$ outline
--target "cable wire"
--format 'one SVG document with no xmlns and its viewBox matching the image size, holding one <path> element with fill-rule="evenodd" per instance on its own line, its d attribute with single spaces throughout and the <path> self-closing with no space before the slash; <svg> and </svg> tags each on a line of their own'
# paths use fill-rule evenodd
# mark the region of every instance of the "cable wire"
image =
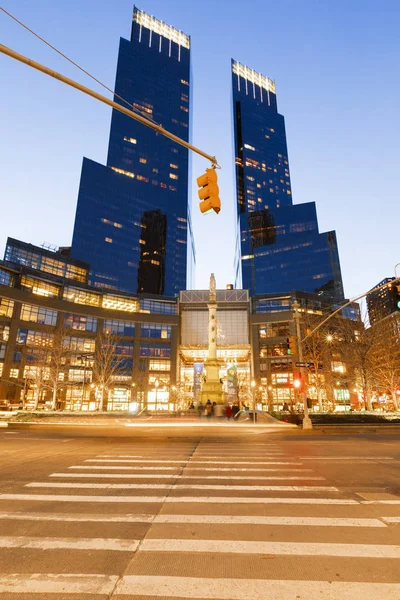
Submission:
<svg viewBox="0 0 400 600">
<path fill-rule="evenodd" d="M 111 93 L 117 98 L 129 106 L 130 110 L 132 110 L 137 113 L 143 115 L 143 112 L 135 108 L 132 103 L 129 102 L 114 91 L 70 58 L 47 41 L 17 18 L 2 7 L 0 8 L 3 12 L 17 23 L 57 53 L 62 57 L 73 65 L 93 80 Z M 146 114 L 146 118 L 154 123 L 157 122 Z"/>
</svg>

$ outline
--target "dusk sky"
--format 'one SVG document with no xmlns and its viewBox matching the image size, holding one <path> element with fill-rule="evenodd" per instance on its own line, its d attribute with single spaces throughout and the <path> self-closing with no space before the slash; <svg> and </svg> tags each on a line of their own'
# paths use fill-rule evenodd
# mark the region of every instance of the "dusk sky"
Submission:
<svg viewBox="0 0 400 600">
<path fill-rule="evenodd" d="M 294 204 L 316 201 L 320 231 L 336 230 L 346 297 L 353 297 L 393 274 L 393 266 L 400 261 L 399 137 L 400 73 L 400 2 L 396 0 L 246 0 L 140 0 L 137 7 L 190 35 L 192 56 L 193 144 L 217 157 L 222 168 L 218 176 L 222 206 L 221 214 L 200 215 L 195 180 L 209 165 L 206 160 L 193 155 L 191 199 L 197 257 L 195 288 L 207 288 L 211 271 L 215 273 L 219 289 L 233 281 L 235 215 L 234 162 L 232 146 L 230 59 L 235 59 L 276 81 L 279 112 L 285 116 Z M 83 155 L 105 165 L 111 114 L 111 109 L 81 93 L 0 54 L 1 91 L 0 100 L 0 253 L 2 257 L 7 235 L 36 244 L 70 245 Z M 113 89 L 120 37 L 130 38 L 133 0 L 4 0 L 1 5 Z M 0 42 L 100 92 L 101 88 L 6 16 L 0 12 Z"/>
</svg>

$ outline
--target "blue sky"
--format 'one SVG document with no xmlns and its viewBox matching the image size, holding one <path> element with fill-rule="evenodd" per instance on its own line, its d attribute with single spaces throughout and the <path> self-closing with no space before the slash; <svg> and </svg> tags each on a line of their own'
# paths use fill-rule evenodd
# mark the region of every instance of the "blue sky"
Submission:
<svg viewBox="0 0 400 600">
<path fill-rule="evenodd" d="M 220 193 L 223 209 L 219 215 L 201 215 L 198 210 L 195 180 L 209 164 L 195 155 L 192 162 L 193 187 L 191 197 L 197 255 L 196 288 L 208 287 L 209 272 L 215 272 L 219 288 L 233 280 L 234 232 L 234 196 L 230 80 L 231 57 L 276 80 L 279 112 L 285 116 L 294 203 L 316 201 L 321 231 L 336 229 L 346 296 L 353 297 L 393 273 L 393 264 L 400 262 L 398 173 L 400 162 L 399 138 L 400 68 L 399 0 L 246 0 L 139 0 L 138 7 L 192 36 L 193 143 L 217 157 L 223 168 L 219 173 Z M 8 235 L 36 244 L 70 245 L 82 162 L 83 156 L 105 163 L 111 112 L 109 108 L 0 54 L 1 89 L 0 104 L 0 255 Z M 3 6 L 112 88 L 114 84 L 119 37 L 129 38 L 133 3 L 129 0 L 3 0 Z M 0 42 L 100 91 L 84 76 L 0 12 Z"/>
</svg>

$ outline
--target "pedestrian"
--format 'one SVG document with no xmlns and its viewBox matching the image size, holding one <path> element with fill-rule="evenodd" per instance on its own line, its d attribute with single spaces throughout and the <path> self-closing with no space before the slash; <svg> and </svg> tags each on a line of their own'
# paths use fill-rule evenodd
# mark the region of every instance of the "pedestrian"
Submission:
<svg viewBox="0 0 400 600">
<path fill-rule="evenodd" d="M 215 407 L 217 406 L 215 401 L 213 401 L 212 405 L 212 409 L 211 414 L 213 417 L 215 413 Z"/>
<path fill-rule="evenodd" d="M 206 416 L 207 418 L 211 418 L 212 410 L 212 405 L 209 399 L 208 399 L 206 404 L 205 406 Z"/>
<path fill-rule="evenodd" d="M 234 404 L 232 407 L 232 418 L 235 419 L 240 410 L 238 404 Z"/>
<path fill-rule="evenodd" d="M 230 404 L 229 403 L 226 407 L 226 412 L 225 410 L 226 417 L 228 421 L 231 420 L 232 416 L 232 408 Z"/>
<path fill-rule="evenodd" d="M 283 409 L 281 410 L 285 411 L 289 411 L 289 408 L 287 402 L 284 402 L 283 407 Z"/>
<path fill-rule="evenodd" d="M 200 417 L 201 419 L 204 413 L 204 408 L 205 408 L 201 401 L 200 402 L 197 407 L 199 419 Z"/>
</svg>

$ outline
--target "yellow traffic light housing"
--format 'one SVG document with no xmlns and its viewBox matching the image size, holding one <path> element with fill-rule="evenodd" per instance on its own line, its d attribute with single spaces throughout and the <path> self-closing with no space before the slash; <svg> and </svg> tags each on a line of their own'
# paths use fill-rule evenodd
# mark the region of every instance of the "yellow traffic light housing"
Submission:
<svg viewBox="0 0 400 600">
<path fill-rule="evenodd" d="M 200 212 L 204 213 L 213 210 L 218 214 L 220 212 L 221 204 L 219 196 L 219 188 L 217 184 L 218 180 L 217 174 L 215 168 L 206 169 L 206 173 L 197 178 L 197 185 L 201 188 L 198 192 L 199 199 L 203 201 L 199 204 Z"/>
<path fill-rule="evenodd" d="M 296 340 L 295 336 L 290 336 L 292 337 L 287 338 L 287 349 L 288 349 L 287 353 L 291 355 L 296 355 Z"/>
</svg>

